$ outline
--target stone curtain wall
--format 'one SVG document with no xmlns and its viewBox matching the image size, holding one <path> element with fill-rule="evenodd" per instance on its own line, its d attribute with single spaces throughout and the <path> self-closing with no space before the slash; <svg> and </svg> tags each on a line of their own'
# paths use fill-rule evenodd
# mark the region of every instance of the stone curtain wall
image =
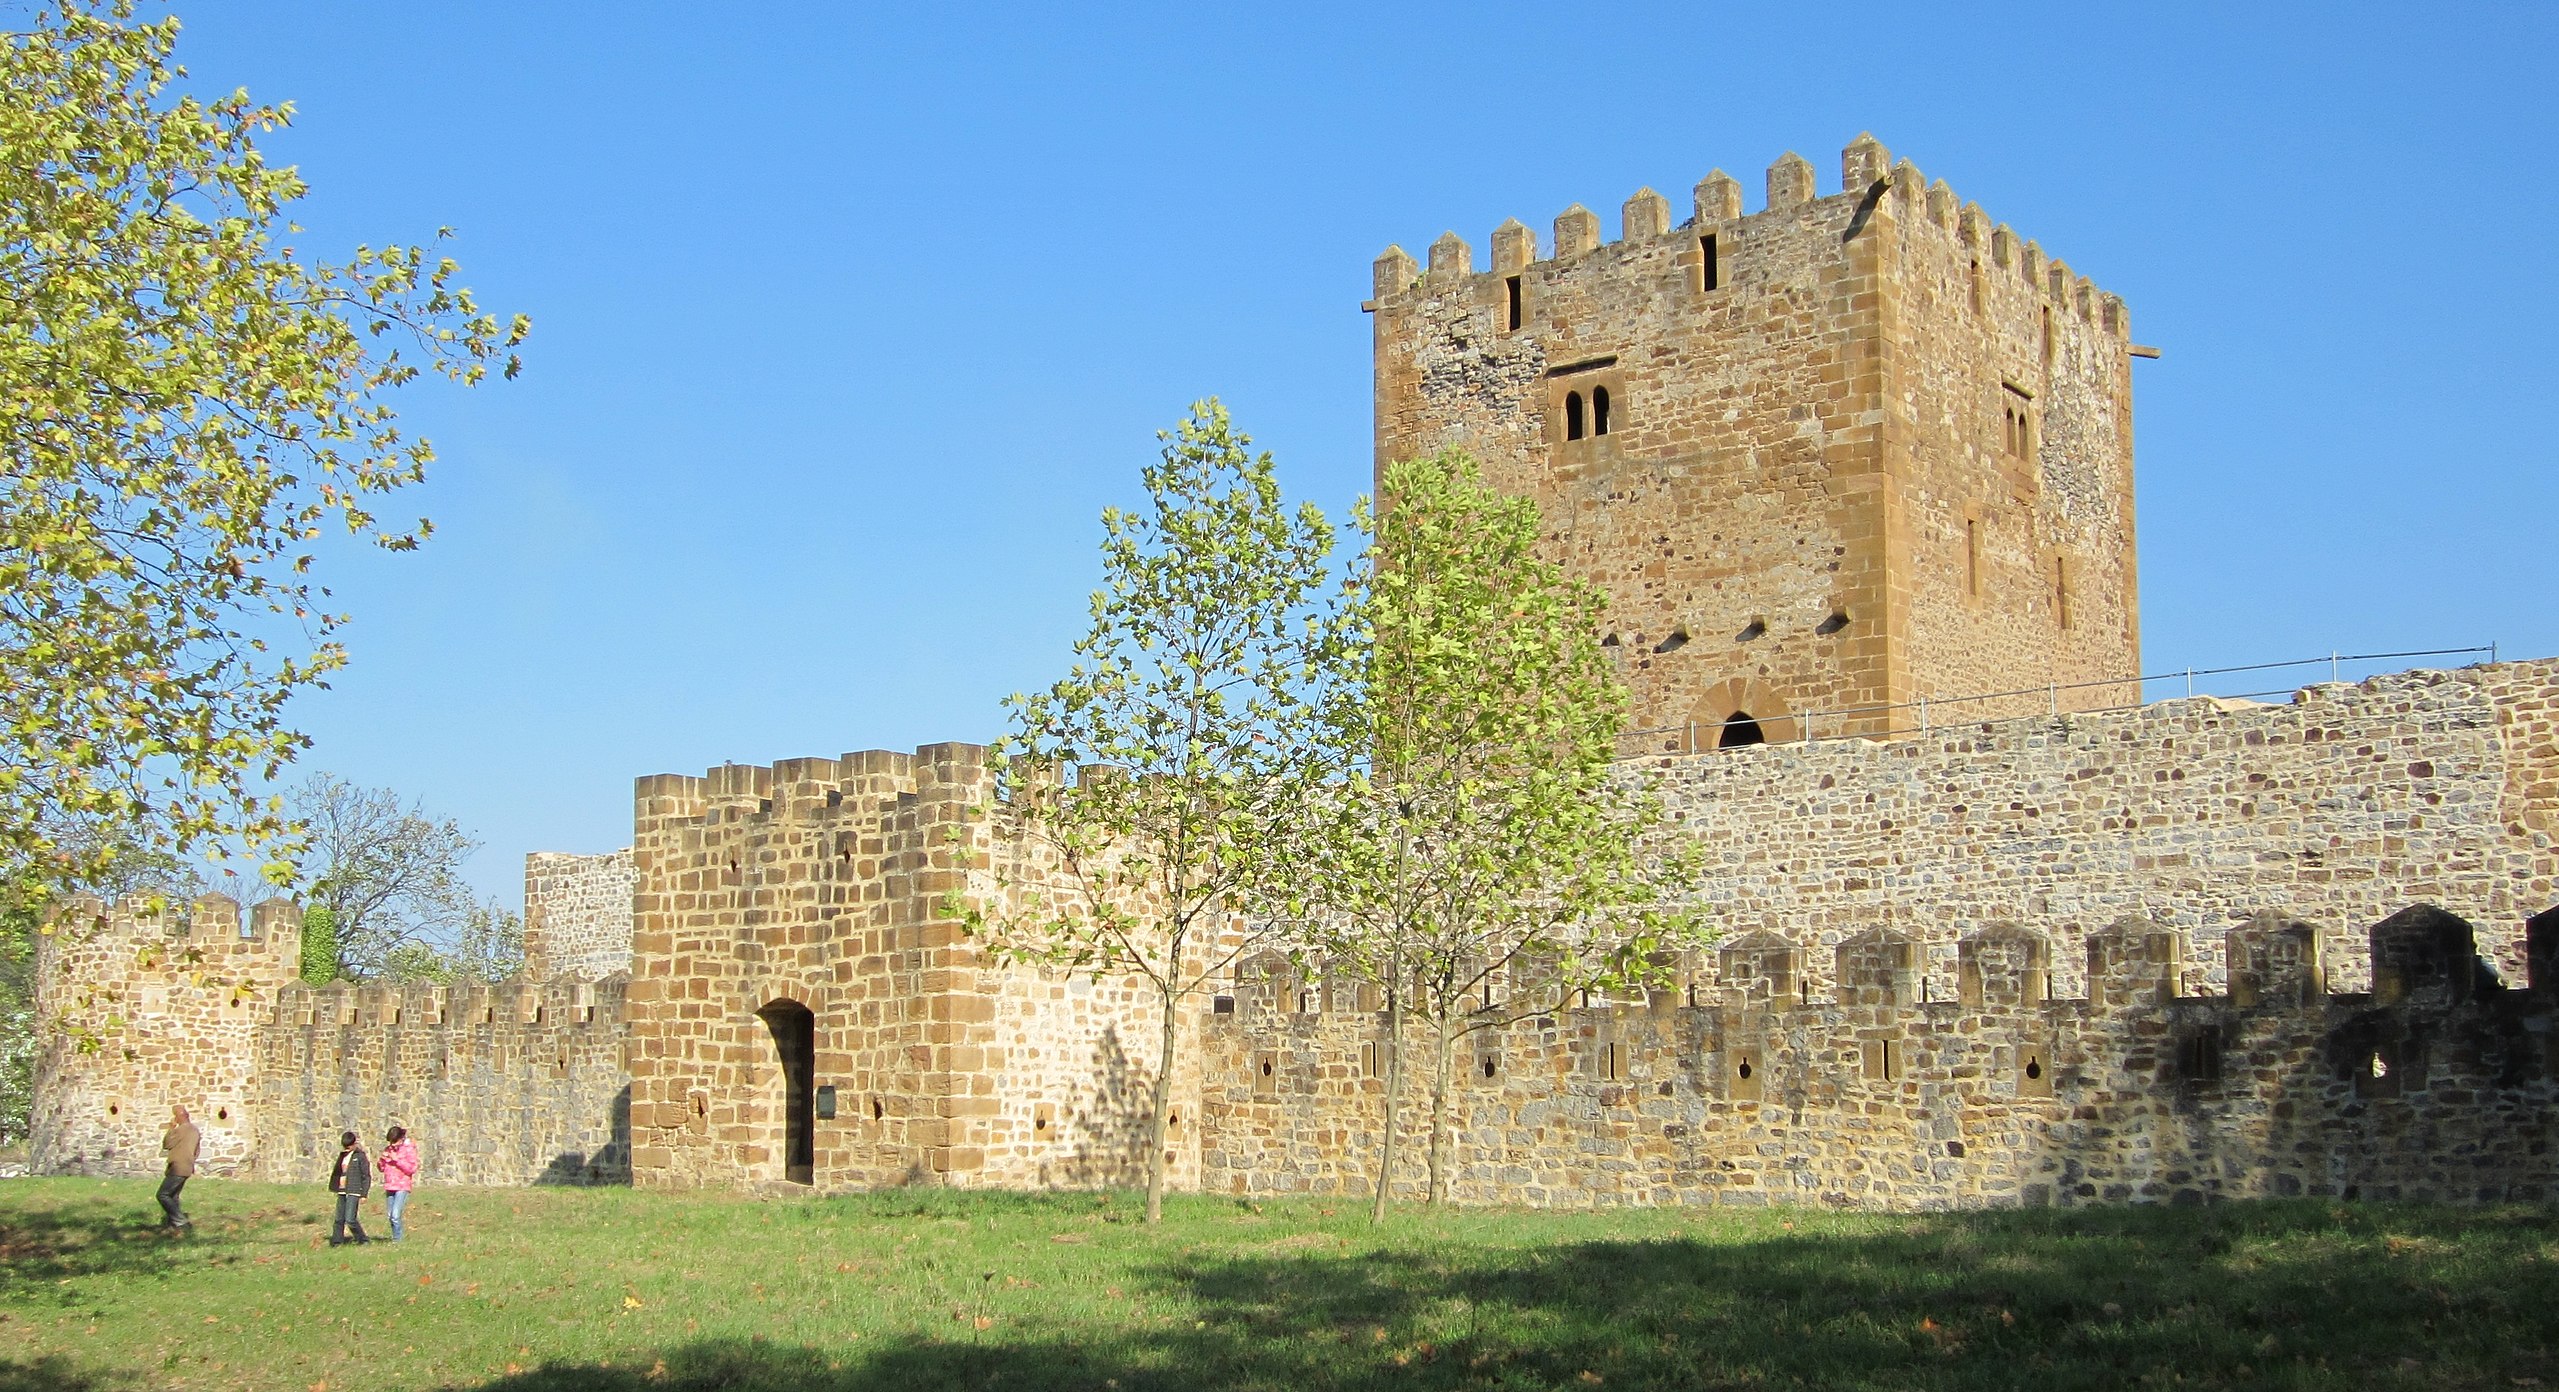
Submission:
<svg viewBox="0 0 2559 1392">
<path fill-rule="evenodd" d="M 1711 855 L 1706 899 L 1727 934 L 1772 930 L 1803 947 L 1815 998 L 1828 991 L 1831 948 L 1878 926 L 1913 938 L 1928 1000 L 1955 994 L 1957 940 L 1988 923 L 2011 919 L 2045 926 L 2057 939 L 2055 995 L 2081 992 L 2079 939 L 2130 914 L 2184 934 L 2196 987 L 2219 982 L 2218 936 L 2261 910 L 2281 909 L 2339 935 L 2327 945 L 2334 988 L 2360 988 L 2365 966 L 2346 934 L 2414 902 L 2436 903 L 2478 924 L 2485 952 L 2509 981 L 2521 979 L 2523 919 L 2559 903 L 2559 853 L 2548 830 L 2553 693 L 2559 693 L 2559 660 L 2449 671 L 2417 671 L 2306 689 L 2285 705 L 2178 699 L 2130 712 L 1960 725 L 1883 742 L 1849 741 L 1745 749 L 1656 762 L 1667 810 Z"/>
<path fill-rule="evenodd" d="M 2559 1194 L 2559 1156 L 2549 1146 L 2559 982 L 2499 990 L 2472 957 L 2469 925 L 2421 907 L 2373 928 L 2370 955 L 2390 965 L 2372 996 L 2323 993 L 2320 930 L 2271 914 L 2230 933 L 2232 995 L 2182 998 L 2175 989 L 2188 957 L 2175 932 L 2132 920 L 2087 938 L 2089 998 L 2049 999 L 2040 967 L 2051 945 L 2030 928 L 1997 924 L 1964 944 L 1965 998 L 1919 1003 L 1900 936 L 1881 930 L 1841 949 L 1835 987 L 1805 1000 L 1798 954 L 1765 940 L 1725 951 L 1720 979 L 1637 1006 L 1568 1010 L 1477 1037 L 1458 1057 L 1451 1192 L 1459 1202 L 1545 1205 L 1787 1203 L 1895 1210 L 2276 1196 L 2540 1202 Z M 1217 1194 L 1358 1193 L 1371 1183 L 1382 1086 L 1358 1062 L 1377 1037 L 1377 1015 L 1297 1012 L 1293 980 L 1246 981 L 1233 1013 L 1212 1025 L 1203 1188 Z M 1426 1095 L 1413 1097 L 1398 1191 L 1419 1198 Z"/>
<path fill-rule="evenodd" d="M 562 978 L 593 982 L 631 971 L 632 900 L 638 882 L 631 849 L 597 855 L 539 852 L 526 857 L 524 916 L 527 976 L 539 980 Z"/>
<path fill-rule="evenodd" d="M 2510 835 L 2541 849 L 2544 869 L 2526 890 L 2527 902 L 2548 903 L 2559 898 L 2559 885 L 2551 877 L 2548 861 L 2559 841 L 2559 680 L 2553 679 L 2554 663 L 2528 662 L 2493 665 L 2475 669 L 2478 680 L 2496 703 L 2507 760 L 2508 777 L 2503 815 Z"/>
<path fill-rule="evenodd" d="M 2124 713 L 1972 724 L 1894 738 L 1771 746 L 1653 761 L 1669 812 L 1716 857 L 1705 893 L 1728 937 L 1658 998 L 1542 1016 L 1460 1047 L 1461 1200 L 1563 1204 L 1789 1200 L 1883 1207 L 2291 1194 L 2546 1198 L 2559 934 L 2559 660 L 2313 686 L 2282 706 L 2190 699 Z M 1129 986 L 999 967 L 959 931 L 951 896 L 988 902 L 1012 846 L 989 815 L 982 749 L 948 745 L 640 782 L 634 977 L 623 982 L 309 990 L 296 983 L 298 913 L 213 899 L 164 918 L 78 906 L 39 950 L 40 1007 L 123 1024 L 92 1054 L 57 1035 L 40 1058 L 36 1153 L 43 1169 L 149 1173 L 170 1101 L 197 1111 L 211 1170 L 307 1182 L 345 1129 L 415 1128 L 437 1182 L 752 1186 L 783 1179 L 783 1076 L 764 1007 L 796 1000 L 815 1016 L 815 1083 L 836 1088 L 838 1115 L 814 1122 L 814 1185 L 1079 1186 L 1132 1183 L 1139 1171 L 1155 1015 Z M 1229 1010 L 1193 1018 L 1199 1069 L 1175 1079 L 1174 1182 L 1220 1192 L 1357 1192 L 1372 1171 L 1378 1091 L 1374 999 L 1282 970 L 1240 982 Z M 1067 889 L 1033 856 L 1012 877 Z M 1406 1153 L 1421 1176 L 1420 1096 Z"/>
<path fill-rule="evenodd" d="M 298 975 L 300 911 L 285 901 L 261 902 L 244 920 L 238 903 L 218 894 L 154 914 L 138 899 L 109 908 L 93 900 L 75 900 L 61 909 L 37 944 L 35 1007 L 42 1032 L 31 1121 L 33 1166 L 44 1173 L 145 1174 L 162 1169 L 160 1144 L 173 1104 L 189 1107 L 202 1135 L 201 1163 L 206 1173 L 233 1174 L 247 1166 L 259 1143 L 264 1113 L 252 1106 L 256 1036 L 278 989 Z M 95 1050 L 83 1051 L 77 1036 L 52 1027 L 65 1017 L 94 1032 Z"/>
<path fill-rule="evenodd" d="M 344 1130 L 355 1129 L 374 1150 L 390 1124 L 407 1126 L 422 1151 L 422 1182 L 433 1184 L 625 1183 L 630 1175 L 626 1025 L 622 982 L 586 983 L 562 980 L 540 985 L 287 987 L 257 1035 L 253 1107 L 262 1128 L 251 1171 L 258 1178 L 291 1183 L 324 1179 Z"/>
<path fill-rule="evenodd" d="M 281 899 L 256 905 L 245 934 L 234 901 L 216 895 L 155 918 L 134 902 L 107 914 L 93 903 L 73 903 L 39 944 L 39 1012 L 49 1022 L 65 1012 L 97 1032 L 99 1049 L 83 1053 L 76 1036 L 48 1028 L 38 1062 L 33 1167 L 44 1173 L 152 1174 L 163 1166 L 159 1144 L 173 1103 L 189 1106 L 202 1134 L 204 1172 L 292 1182 L 322 1177 L 342 1129 L 356 1129 L 374 1146 L 391 1123 L 418 1132 L 432 1183 L 612 1182 L 628 1178 L 626 1083 L 621 984 L 306 988 L 299 982 L 300 910 Z"/>
<path fill-rule="evenodd" d="M 815 1121 L 812 1183 L 824 1189 L 920 1183 L 991 1187 L 1125 1182 L 1144 1153 L 1132 1144 L 1155 1054 L 1154 1018 L 1144 997 L 1124 981 L 1069 981 L 995 965 L 952 916 L 952 895 L 988 895 L 996 840 L 984 806 L 992 794 L 982 747 L 947 743 L 904 754 L 877 751 L 640 779 L 636 792 L 637 908 L 631 1006 L 635 1182 L 648 1187 L 752 1185 L 785 1180 L 786 1082 L 772 1032 L 759 1013 L 778 1001 L 804 1005 L 815 1019 L 815 1084 L 836 1089 L 838 1115 Z M 1197 1122 L 1174 1136 L 1174 1174 L 1186 1184 L 1196 1176 Z"/>
</svg>

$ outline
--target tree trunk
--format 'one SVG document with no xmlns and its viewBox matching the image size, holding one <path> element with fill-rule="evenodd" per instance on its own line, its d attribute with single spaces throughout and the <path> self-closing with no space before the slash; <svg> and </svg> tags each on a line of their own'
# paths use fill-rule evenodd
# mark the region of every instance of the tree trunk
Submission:
<svg viewBox="0 0 2559 1392">
<path fill-rule="evenodd" d="M 1387 1208 L 1396 1152 L 1397 1127 L 1402 1081 L 1402 1059 L 1399 1044 L 1402 1012 L 1399 992 L 1391 987 L 1387 992 L 1385 1033 L 1380 1046 L 1385 1052 L 1386 1082 L 1379 1164 L 1370 1216 L 1373 1223 L 1382 1222 Z"/>
<path fill-rule="evenodd" d="M 1435 1022 L 1433 1073 L 1428 1160 L 1428 1180 L 1427 1205 L 1436 1209 L 1444 1204 L 1447 1193 L 1447 1163 L 1450 1141 L 1447 1116 L 1452 1088 L 1451 1068 L 1453 1051 L 1453 1037 L 1447 1021 L 1443 1018 Z"/>
<path fill-rule="evenodd" d="M 1166 1175 L 1168 1120 L 1173 1088 L 1173 1074 L 1177 1044 L 1179 995 L 1168 990 L 1163 993 L 1158 1069 L 1152 1092 L 1145 1221 L 1150 1224 L 1161 1223 Z"/>
</svg>

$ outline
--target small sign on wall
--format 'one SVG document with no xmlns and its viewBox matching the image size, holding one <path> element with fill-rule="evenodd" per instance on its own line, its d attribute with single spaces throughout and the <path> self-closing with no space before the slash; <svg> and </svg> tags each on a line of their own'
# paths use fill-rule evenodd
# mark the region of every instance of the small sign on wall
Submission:
<svg viewBox="0 0 2559 1392">
<path fill-rule="evenodd" d="M 834 1119 L 837 1114 L 837 1089 L 832 1085 L 822 1085 L 815 1090 L 814 1104 L 815 1114 L 819 1119 Z"/>
</svg>

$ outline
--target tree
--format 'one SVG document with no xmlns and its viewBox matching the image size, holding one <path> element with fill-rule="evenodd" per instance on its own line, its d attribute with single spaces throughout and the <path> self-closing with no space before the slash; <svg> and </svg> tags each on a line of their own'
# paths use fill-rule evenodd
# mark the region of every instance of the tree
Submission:
<svg viewBox="0 0 2559 1392">
<path fill-rule="evenodd" d="M 1003 886 L 995 911 L 963 909 L 998 958 L 1143 981 L 1160 1010 L 1148 1157 L 1147 1221 L 1161 1221 L 1167 1120 L 1184 1003 L 1208 991 L 1256 942 L 1299 866 L 1290 849 L 1321 776 L 1311 735 L 1324 687 L 1339 663 L 1328 566 L 1334 531 L 1313 505 L 1285 509 L 1268 452 L 1256 455 L 1216 400 L 1196 404 L 1143 475 L 1151 506 L 1143 513 L 1105 511 L 1104 580 L 1071 672 L 1044 692 L 1009 698 L 1015 727 L 993 750 L 1008 856 L 995 867 Z"/>
<path fill-rule="evenodd" d="M 337 980 L 341 973 L 340 945 L 334 911 L 325 904 L 312 904 L 304 910 L 300 931 L 299 974 L 303 982 L 312 986 L 325 986 Z"/>
<path fill-rule="evenodd" d="M 1353 614 L 1359 676 L 1328 707 L 1324 738 L 1348 772 L 1322 804 L 1330 814 L 1312 880 L 1322 887 L 1308 921 L 1312 946 L 1332 966 L 1379 988 L 1384 999 L 1384 1117 L 1372 1217 L 1383 1218 L 1394 1168 L 1406 1071 L 1402 1046 L 1408 1012 L 1427 1026 L 1430 1056 L 1429 1202 L 1445 1199 L 1453 1047 L 1464 1036 L 1564 1006 L 1574 992 L 1628 989 L 1663 980 L 1677 951 L 1702 937 L 1697 920 L 1668 901 L 1694 875 L 1691 857 L 1653 835 L 1661 821 L 1655 802 L 1612 757 L 1625 719 L 1625 693 L 1597 639 L 1603 595 L 1535 556 L 1539 519 L 1535 502 L 1493 492 L 1466 454 L 1454 452 L 1388 466 L 1376 506 L 1356 513 L 1372 540 Z"/>
<path fill-rule="evenodd" d="M 525 964 L 522 916 L 495 904 L 476 904 L 466 914 L 453 945 L 448 948 L 421 942 L 405 943 L 386 956 L 383 974 L 390 981 L 490 982 L 514 979 L 522 973 Z"/>
<path fill-rule="evenodd" d="M 386 397 L 429 371 L 470 386 L 495 367 L 512 377 L 527 320 L 499 322 L 457 284 L 455 263 L 415 245 L 357 249 L 347 261 L 313 259 L 293 246 L 289 209 L 307 190 L 297 173 L 267 164 L 257 143 L 292 115 L 239 92 L 210 102 L 174 93 L 177 21 L 135 22 L 131 0 L 41 0 L 23 30 L 0 35 L 0 577 L 0 862 L 63 885 L 94 876 L 96 848 L 51 835 L 62 824 L 119 826 L 164 852 L 278 845 L 289 821 L 261 788 L 309 742 L 283 720 L 286 701 L 344 664 L 328 593 L 314 577 L 314 546 L 331 526 L 395 551 L 417 546 L 429 524 L 377 525 L 375 500 L 421 479 L 433 451 L 400 431 Z"/>
<path fill-rule="evenodd" d="M 462 865 L 481 844 L 452 819 L 438 819 L 389 788 L 361 788 L 326 772 L 314 772 L 290 794 L 289 810 L 308 838 L 305 885 L 305 979 L 445 979 L 502 966 L 495 941 L 504 934 L 490 919 L 514 917 L 480 902 L 462 878 Z M 326 941 L 314 937 L 313 920 L 326 922 Z M 472 939 L 469 965 L 455 958 Z M 328 960 L 314 961 L 315 943 Z M 518 927 L 516 957 L 522 956 Z"/>
</svg>

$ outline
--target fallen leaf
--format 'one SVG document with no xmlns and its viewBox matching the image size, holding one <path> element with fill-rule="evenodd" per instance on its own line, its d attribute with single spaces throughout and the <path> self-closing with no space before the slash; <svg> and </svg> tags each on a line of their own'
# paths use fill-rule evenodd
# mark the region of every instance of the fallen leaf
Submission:
<svg viewBox="0 0 2559 1392">
<path fill-rule="evenodd" d="M 644 1302 L 636 1296 L 626 1295 L 622 1301 L 622 1308 L 627 1309 L 638 1309 L 643 1308 Z"/>
<path fill-rule="evenodd" d="M 991 1317 L 979 1316 L 973 1320 L 973 1325 L 976 1330 L 984 1331 L 991 1328 L 995 1322 Z"/>
</svg>

